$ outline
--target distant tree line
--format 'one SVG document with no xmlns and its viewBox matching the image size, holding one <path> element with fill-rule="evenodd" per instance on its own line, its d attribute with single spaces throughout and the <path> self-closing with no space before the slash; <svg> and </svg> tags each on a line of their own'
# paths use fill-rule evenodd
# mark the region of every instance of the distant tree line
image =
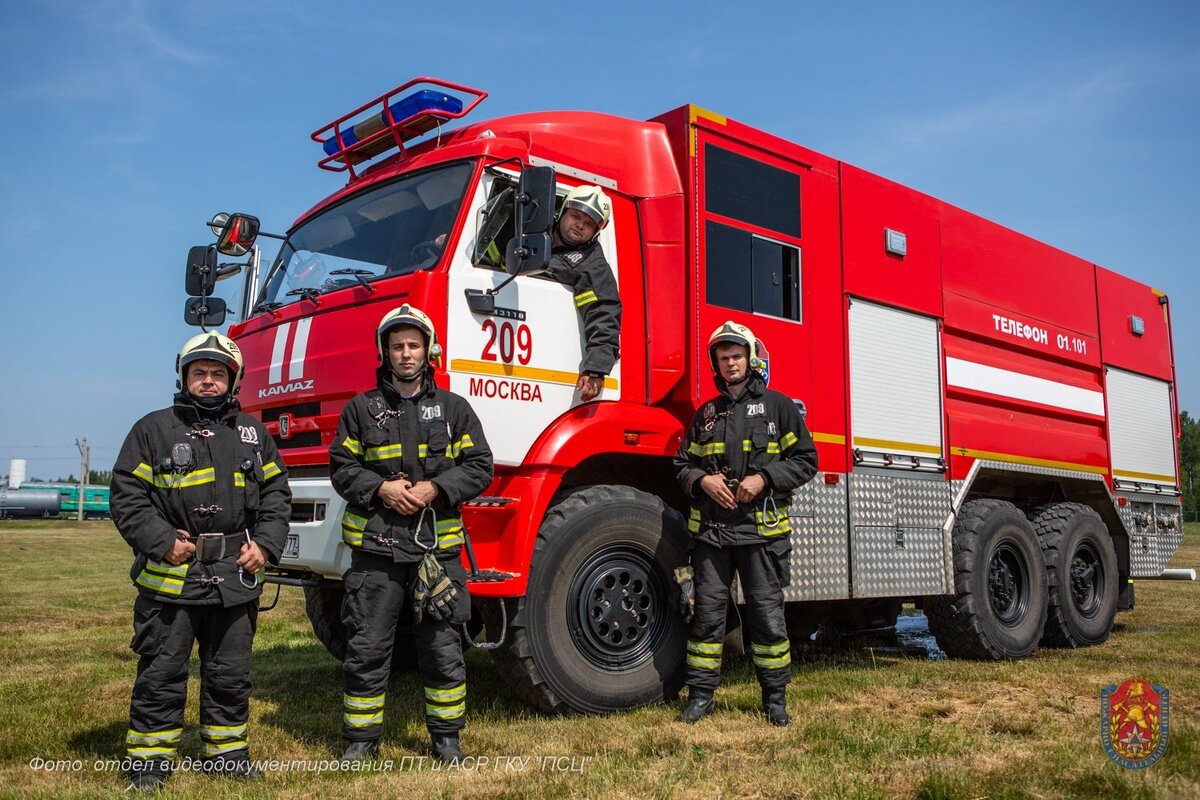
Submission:
<svg viewBox="0 0 1200 800">
<path fill-rule="evenodd" d="M 1194 419 L 1184 410 L 1180 415 L 1181 436 L 1179 445 L 1182 489 L 1184 493 L 1184 510 L 1193 513 L 1200 511 L 1200 500 L 1197 496 L 1196 488 L 1200 481 L 1200 430 L 1200 420 Z"/>
<path fill-rule="evenodd" d="M 108 486 L 111 484 L 112 474 L 111 470 L 90 470 L 87 484 Z M 66 478 L 60 477 L 55 478 L 52 480 L 47 480 L 35 477 L 30 477 L 25 480 L 25 484 L 50 483 L 77 483 L 78 479 L 71 473 Z M 4 475 L 2 480 L 7 481 L 8 476 Z"/>
</svg>

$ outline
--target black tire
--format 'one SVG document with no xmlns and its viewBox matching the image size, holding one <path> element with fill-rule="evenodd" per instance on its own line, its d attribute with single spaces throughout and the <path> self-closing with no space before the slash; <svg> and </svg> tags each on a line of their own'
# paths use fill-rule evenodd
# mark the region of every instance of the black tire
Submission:
<svg viewBox="0 0 1200 800">
<path fill-rule="evenodd" d="M 1059 503 L 1038 508 L 1030 517 L 1041 544 L 1048 577 L 1048 612 L 1042 640 L 1043 645 L 1074 648 L 1098 644 L 1107 640 L 1116 612 L 1119 583 L 1115 549 L 1107 528 L 1095 510 L 1088 506 L 1075 503 Z"/>
<path fill-rule="evenodd" d="M 549 510 L 538 533 L 526 595 L 512 603 L 507 644 L 493 653 L 510 685 L 524 701 L 546 712 L 608 713 L 673 698 L 681 685 L 687 630 L 675 607 L 677 592 L 672 569 L 685 563 L 687 535 L 682 518 L 652 495 L 624 486 L 592 486 L 574 493 Z"/>
<path fill-rule="evenodd" d="M 346 651 L 345 627 L 342 622 L 341 613 L 344 590 L 341 582 L 330 581 L 315 587 L 309 586 L 304 587 L 306 613 L 317 638 L 338 662 L 344 662 Z M 410 627 L 404 626 L 397 629 L 393 649 L 392 672 L 414 671 L 417 666 L 416 650 Z"/>
<path fill-rule="evenodd" d="M 1039 645 L 1047 614 L 1047 577 L 1039 541 L 1028 518 L 1010 503 L 991 498 L 967 502 L 959 512 L 952 538 L 955 595 L 931 598 L 926 605 L 929 627 L 941 649 L 951 656 L 984 660 L 1019 659 L 1031 655 Z"/>
</svg>

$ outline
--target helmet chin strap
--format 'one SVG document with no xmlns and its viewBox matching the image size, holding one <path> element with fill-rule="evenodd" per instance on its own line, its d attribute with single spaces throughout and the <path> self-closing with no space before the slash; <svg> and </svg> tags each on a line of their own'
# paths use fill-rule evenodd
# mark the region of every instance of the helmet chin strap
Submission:
<svg viewBox="0 0 1200 800">
<path fill-rule="evenodd" d="M 394 379 L 406 384 L 410 384 L 416 381 L 423 379 L 430 365 L 427 359 L 419 370 L 415 371 L 413 375 L 405 377 L 396 372 L 395 368 L 390 367 L 389 371 Z"/>
<path fill-rule="evenodd" d="M 737 386 L 747 381 L 751 375 L 751 371 L 747 370 L 740 378 L 734 381 L 729 381 L 722 378 L 725 382 L 727 386 L 732 387 Z"/>
</svg>

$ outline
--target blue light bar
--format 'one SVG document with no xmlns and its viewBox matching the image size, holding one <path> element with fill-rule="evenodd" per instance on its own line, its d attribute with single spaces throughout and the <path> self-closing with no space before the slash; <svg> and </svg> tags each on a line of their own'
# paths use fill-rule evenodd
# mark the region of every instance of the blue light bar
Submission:
<svg viewBox="0 0 1200 800">
<path fill-rule="evenodd" d="M 393 122 L 399 122 L 425 111 L 440 111 L 456 115 L 464 109 L 462 101 L 452 96 L 432 90 L 421 90 L 398 100 L 389 107 Z M 323 149 L 327 155 L 336 155 L 340 150 L 348 149 L 365 138 L 389 126 L 386 112 L 381 112 L 356 124 L 353 128 L 341 131 L 341 144 L 336 136 L 331 136 L 323 142 Z"/>
</svg>

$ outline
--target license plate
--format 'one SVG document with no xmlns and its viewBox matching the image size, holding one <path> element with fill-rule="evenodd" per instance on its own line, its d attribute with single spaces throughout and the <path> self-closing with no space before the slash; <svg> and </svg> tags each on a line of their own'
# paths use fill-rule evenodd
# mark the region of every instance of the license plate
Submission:
<svg viewBox="0 0 1200 800">
<path fill-rule="evenodd" d="M 282 554 L 283 558 L 299 558 L 299 538 L 298 534 L 288 534 L 286 544 Z"/>
</svg>

